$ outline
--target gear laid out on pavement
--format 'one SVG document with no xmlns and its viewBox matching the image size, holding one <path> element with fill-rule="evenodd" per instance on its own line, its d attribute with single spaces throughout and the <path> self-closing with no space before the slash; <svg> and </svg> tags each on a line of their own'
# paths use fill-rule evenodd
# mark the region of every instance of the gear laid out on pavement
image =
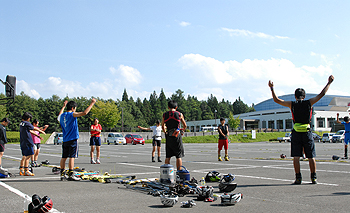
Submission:
<svg viewBox="0 0 350 213">
<path fill-rule="evenodd" d="M 212 171 L 208 172 L 205 178 L 205 181 L 208 182 L 219 182 L 221 179 L 221 174 L 219 172 L 215 171 Z"/>
<path fill-rule="evenodd" d="M 234 194 L 235 193 L 230 194 L 224 193 L 224 194 L 220 196 L 221 200 L 221 204 L 224 205 L 234 205 L 240 201 L 242 198 L 243 200 L 243 195 L 242 193 L 238 193 Z"/>
<path fill-rule="evenodd" d="M 28 213 L 41 213 L 48 212 L 52 209 L 53 205 L 53 203 L 51 199 L 47 196 L 45 196 L 42 198 L 41 198 L 36 194 L 35 193 L 32 197 L 32 201 L 28 206 Z"/>
<path fill-rule="evenodd" d="M 181 207 L 184 208 L 193 208 L 191 207 L 196 206 L 196 204 L 194 200 L 187 200 L 189 201 L 184 201 L 180 203 L 182 204 Z"/>
</svg>

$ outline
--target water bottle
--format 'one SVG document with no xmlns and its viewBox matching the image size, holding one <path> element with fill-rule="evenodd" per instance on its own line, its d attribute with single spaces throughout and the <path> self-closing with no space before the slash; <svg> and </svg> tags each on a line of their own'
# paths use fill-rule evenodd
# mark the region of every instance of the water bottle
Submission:
<svg viewBox="0 0 350 213">
<path fill-rule="evenodd" d="M 200 182 L 201 182 L 201 186 L 205 186 L 206 185 L 205 178 L 203 176 L 202 179 Z"/>
</svg>

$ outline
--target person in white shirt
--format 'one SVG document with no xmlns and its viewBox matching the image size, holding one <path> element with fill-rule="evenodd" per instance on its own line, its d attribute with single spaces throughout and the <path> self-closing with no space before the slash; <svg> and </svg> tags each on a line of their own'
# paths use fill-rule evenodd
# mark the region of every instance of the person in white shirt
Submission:
<svg viewBox="0 0 350 213">
<path fill-rule="evenodd" d="M 153 132 L 153 139 L 152 146 L 153 144 L 152 157 L 152 162 L 155 162 L 155 151 L 157 146 L 158 162 L 162 162 L 161 157 L 161 139 L 162 139 L 161 135 L 162 129 L 160 124 L 160 120 L 157 120 L 155 126 L 152 126 L 148 128 L 143 128 L 145 127 L 138 126 L 139 129 L 144 130 L 152 130 Z"/>
</svg>

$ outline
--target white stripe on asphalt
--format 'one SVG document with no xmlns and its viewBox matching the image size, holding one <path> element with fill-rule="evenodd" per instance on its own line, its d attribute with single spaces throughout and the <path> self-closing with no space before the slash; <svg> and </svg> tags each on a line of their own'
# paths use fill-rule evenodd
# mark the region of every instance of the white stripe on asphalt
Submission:
<svg viewBox="0 0 350 213">
<path fill-rule="evenodd" d="M 14 188 L 1 181 L 0 180 L 0 185 L 12 192 L 21 197 L 24 199 L 26 199 L 30 202 L 32 201 L 30 196 L 27 195 L 17 189 Z M 53 208 L 48 212 L 59 213 L 59 211 Z"/>
<path fill-rule="evenodd" d="M 159 167 L 154 166 L 142 165 L 138 164 L 124 163 L 118 163 L 116 164 L 128 165 L 141 167 L 150 168 L 155 168 L 159 169 L 161 167 L 157 166 Z"/>
</svg>

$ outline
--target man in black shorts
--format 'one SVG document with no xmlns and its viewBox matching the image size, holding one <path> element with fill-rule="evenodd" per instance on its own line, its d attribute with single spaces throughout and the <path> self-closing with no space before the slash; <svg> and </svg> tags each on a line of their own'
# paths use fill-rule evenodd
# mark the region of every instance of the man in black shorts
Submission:
<svg viewBox="0 0 350 213">
<path fill-rule="evenodd" d="M 7 144 L 6 127 L 10 122 L 8 118 L 3 118 L 0 122 L 1 122 L 0 125 L 0 170 L 4 171 L 8 171 L 4 169 L 2 167 L 2 157 L 4 153 L 5 147 L 6 142 Z"/>
<path fill-rule="evenodd" d="M 328 77 L 328 82 L 321 92 L 316 96 L 308 100 L 304 100 L 305 98 L 305 93 L 304 89 L 298 88 L 295 92 L 295 97 L 296 101 L 285 101 L 277 97 L 274 91 L 274 84 L 270 80 L 268 84 L 271 90 L 273 99 L 276 103 L 286 107 L 290 108 L 292 113 L 294 126 L 293 127 L 291 141 L 291 155 L 293 158 L 293 163 L 296 176 L 295 184 L 301 184 L 302 178 L 300 171 L 300 164 L 299 160 L 303 155 L 303 147 L 307 158 L 309 159 L 309 164 L 311 175 L 311 180 L 313 184 L 317 184 L 316 167 L 316 163 L 315 158 L 316 156 L 314 143 L 312 133 L 310 129 L 310 124 L 312 113 L 312 106 L 317 102 L 325 95 L 334 79 L 332 75 Z"/>
<path fill-rule="evenodd" d="M 187 126 L 186 122 L 185 122 L 183 114 L 177 111 L 176 112 L 177 106 L 177 102 L 176 102 L 172 100 L 168 102 L 168 107 L 170 111 L 164 113 L 163 116 L 161 126 L 162 124 L 162 129 L 165 134 L 166 140 L 166 155 L 165 164 L 170 164 L 170 160 L 172 156 L 176 156 L 176 165 L 178 171 L 182 165 L 182 157 L 184 157 L 184 150 L 182 142 L 182 136 L 180 128 L 180 124 L 182 124 L 183 128 L 183 130 L 185 130 Z"/>
</svg>

